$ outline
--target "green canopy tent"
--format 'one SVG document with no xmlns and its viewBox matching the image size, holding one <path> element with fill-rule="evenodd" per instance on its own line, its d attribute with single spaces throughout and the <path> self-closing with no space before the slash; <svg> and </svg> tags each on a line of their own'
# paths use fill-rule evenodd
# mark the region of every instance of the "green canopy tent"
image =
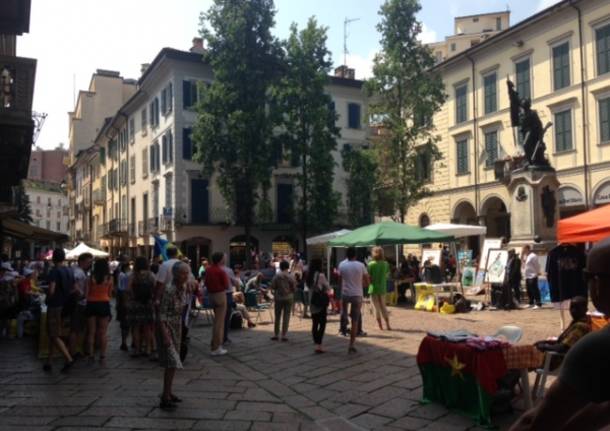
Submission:
<svg viewBox="0 0 610 431">
<path fill-rule="evenodd" d="M 330 253 L 333 247 L 367 247 L 372 246 L 395 245 L 397 250 L 399 245 L 408 244 L 423 244 L 437 242 L 452 242 L 455 240 L 454 236 L 434 231 L 391 221 L 383 222 L 364 226 L 346 234 L 329 241 L 329 245 L 327 257 L 328 276 L 330 277 Z M 396 250 L 396 255 L 398 258 L 398 253 Z"/>
</svg>

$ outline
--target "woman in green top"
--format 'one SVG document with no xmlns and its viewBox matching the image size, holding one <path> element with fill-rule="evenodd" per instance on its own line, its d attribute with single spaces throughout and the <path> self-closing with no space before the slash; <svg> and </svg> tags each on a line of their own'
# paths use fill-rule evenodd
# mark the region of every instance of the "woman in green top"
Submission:
<svg viewBox="0 0 610 431">
<path fill-rule="evenodd" d="M 376 313 L 376 318 L 380 329 L 383 330 L 382 321 L 382 316 L 385 321 L 388 330 L 391 330 L 388 312 L 386 306 L 385 296 L 387 292 L 387 282 L 390 271 L 389 263 L 384 258 L 384 253 L 382 248 L 377 246 L 373 248 L 372 253 L 373 260 L 368 265 L 368 270 L 371 280 L 368 293 L 371 297 Z"/>
</svg>

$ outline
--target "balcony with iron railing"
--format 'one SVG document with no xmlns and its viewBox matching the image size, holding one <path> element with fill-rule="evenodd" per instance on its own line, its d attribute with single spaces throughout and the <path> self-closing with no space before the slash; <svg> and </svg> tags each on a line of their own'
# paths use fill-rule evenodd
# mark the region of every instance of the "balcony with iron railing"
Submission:
<svg viewBox="0 0 610 431">
<path fill-rule="evenodd" d="M 116 218 L 111 220 L 108 224 L 108 234 L 113 235 L 119 235 L 127 233 L 127 231 L 128 225 L 124 219 L 123 219 Z"/>
<path fill-rule="evenodd" d="M 159 230 L 162 232 L 170 232 L 173 230 L 174 226 L 174 221 L 173 216 L 169 215 L 161 215 L 159 219 Z"/>
<path fill-rule="evenodd" d="M 155 234 L 159 232 L 159 218 L 157 217 L 150 217 L 146 222 L 146 232 L 149 234 Z"/>
<path fill-rule="evenodd" d="M 92 192 L 92 200 L 95 206 L 96 205 L 103 205 L 106 199 L 105 192 L 105 191 L 101 189 L 97 189 Z"/>
<path fill-rule="evenodd" d="M 134 238 L 137 237 L 137 231 L 138 233 L 137 227 L 138 227 L 137 223 L 129 223 L 128 230 L 128 235 L 130 238 Z"/>
</svg>

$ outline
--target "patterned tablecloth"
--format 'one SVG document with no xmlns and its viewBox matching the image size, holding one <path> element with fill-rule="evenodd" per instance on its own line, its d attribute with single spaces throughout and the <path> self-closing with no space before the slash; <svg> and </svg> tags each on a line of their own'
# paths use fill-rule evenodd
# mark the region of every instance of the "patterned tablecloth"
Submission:
<svg viewBox="0 0 610 431">
<path fill-rule="evenodd" d="M 533 345 L 514 345 L 509 347 L 502 349 L 507 369 L 531 369 L 541 367 L 544 360 L 544 353 L 540 351 Z"/>
</svg>

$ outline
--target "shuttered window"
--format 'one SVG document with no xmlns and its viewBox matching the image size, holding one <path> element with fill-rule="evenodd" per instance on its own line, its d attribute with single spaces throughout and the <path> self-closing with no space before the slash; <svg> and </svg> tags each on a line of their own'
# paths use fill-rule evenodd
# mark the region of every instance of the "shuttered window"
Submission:
<svg viewBox="0 0 610 431">
<path fill-rule="evenodd" d="M 564 88 L 570 85 L 570 76 L 569 53 L 569 43 L 567 42 L 553 48 L 553 69 L 554 89 L 557 90 Z"/>
</svg>

